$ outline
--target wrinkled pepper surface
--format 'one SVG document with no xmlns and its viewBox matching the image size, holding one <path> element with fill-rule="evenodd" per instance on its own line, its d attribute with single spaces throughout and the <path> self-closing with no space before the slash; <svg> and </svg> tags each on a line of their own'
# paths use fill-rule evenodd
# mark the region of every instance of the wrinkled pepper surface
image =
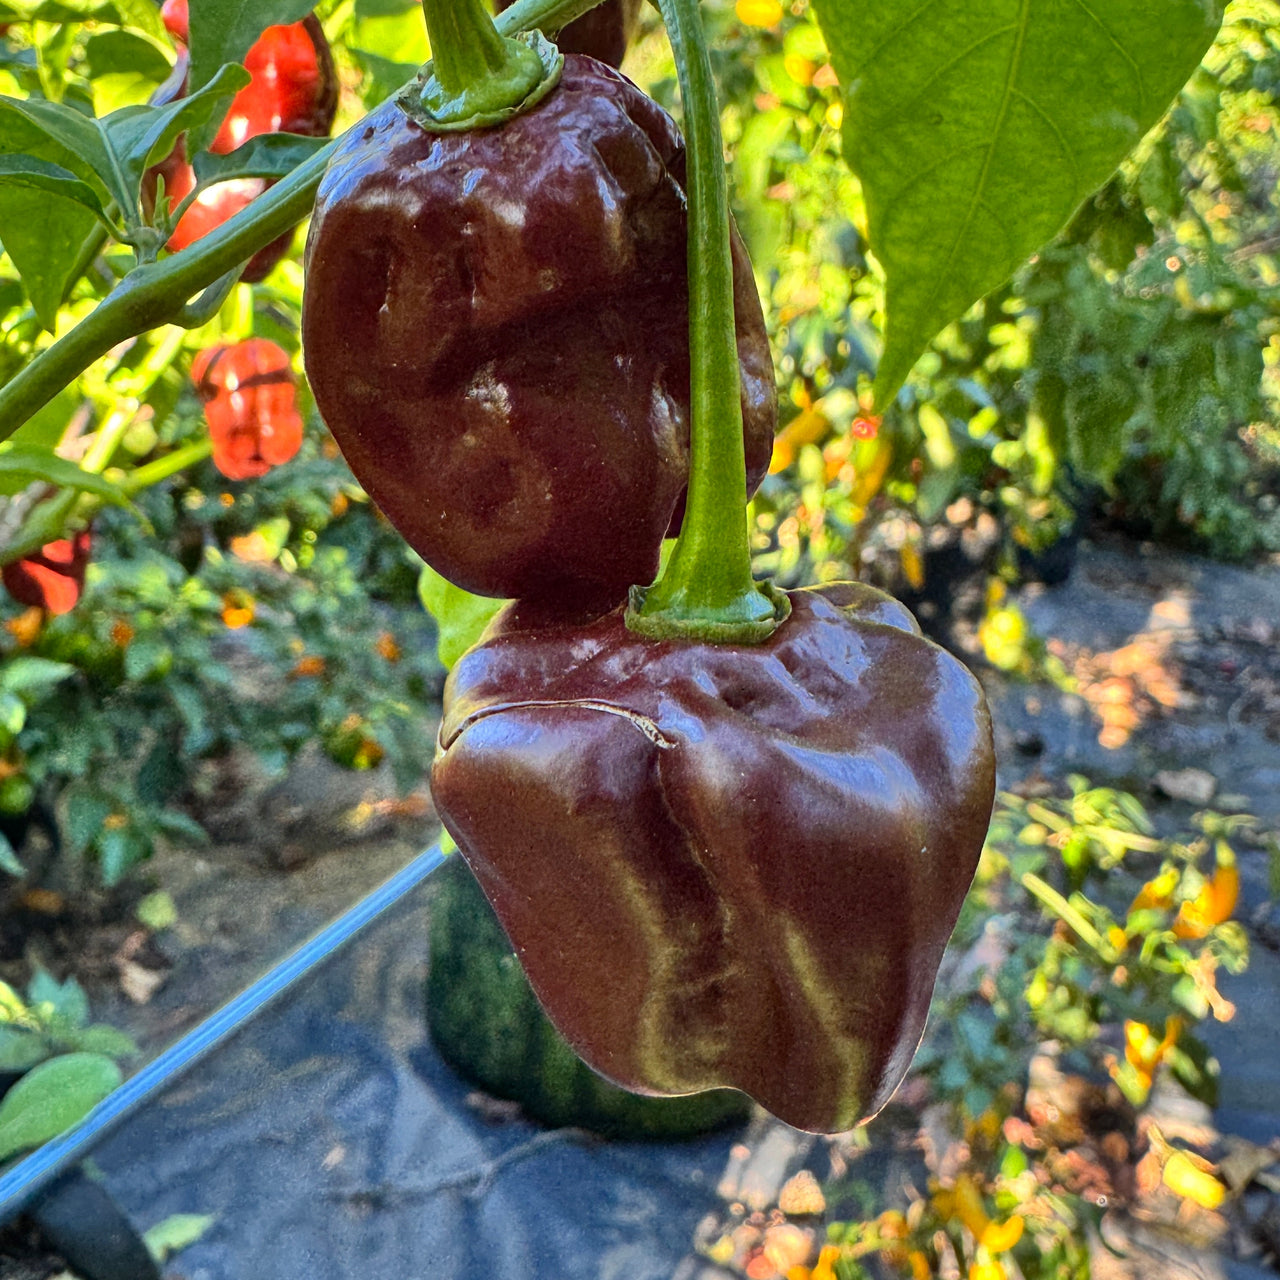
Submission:
<svg viewBox="0 0 1280 1280">
<path fill-rule="evenodd" d="M 450 674 L 432 782 L 435 803 L 516 947 L 535 991 L 558 1029 L 585 1060 L 605 1077 L 638 1092 L 675 1095 L 724 1085 L 739 1088 L 795 1127 L 827 1133 L 847 1129 L 882 1107 L 906 1071 L 923 1031 L 938 964 L 978 862 L 995 792 L 991 723 L 980 688 L 962 664 L 923 637 L 905 607 L 864 585 L 839 584 L 789 593 L 792 615 L 759 646 L 652 642 L 628 632 L 620 609 L 582 627 L 528 619 L 520 604 L 508 606 Z"/>
<path fill-rule="evenodd" d="M 615 67 L 620 66 L 638 23 L 640 0 L 606 0 L 567 26 L 557 35 L 555 43 L 563 52 L 589 56 Z M 496 8 L 499 13 L 511 6 L 516 0 L 498 0 Z"/>
<path fill-rule="evenodd" d="M 255 478 L 293 457 L 301 446 L 304 424 L 295 404 L 296 382 L 287 352 L 270 340 L 255 338 L 205 349 L 193 360 L 192 377 L 203 403 L 211 437 L 213 463 L 222 474 L 233 481 Z"/>
<path fill-rule="evenodd" d="M 618 73 L 592 59 L 568 55 L 560 83 L 540 103 L 499 128 L 436 135 L 423 129 L 390 99 L 340 144 L 319 190 L 308 242 L 303 332 L 307 372 L 321 413 L 361 484 L 414 549 L 446 578 L 476 594 L 530 599 L 577 610 L 609 608 L 634 584 L 652 581 L 662 538 L 679 518 L 688 474 L 690 380 L 683 144 L 671 118 Z M 754 489 L 768 467 L 777 405 L 769 346 L 748 255 L 734 232 L 735 304 L 749 488 Z"/>
</svg>

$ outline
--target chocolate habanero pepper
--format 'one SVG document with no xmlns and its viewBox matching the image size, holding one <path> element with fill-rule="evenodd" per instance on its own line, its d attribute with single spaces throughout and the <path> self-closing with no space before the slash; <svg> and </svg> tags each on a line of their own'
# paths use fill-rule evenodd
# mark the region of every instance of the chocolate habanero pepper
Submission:
<svg viewBox="0 0 1280 1280">
<path fill-rule="evenodd" d="M 609 609 L 633 583 L 653 580 L 661 540 L 677 517 L 688 478 L 690 377 L 684 149 L 672 119 L 621 75 L 593 59 L 568 54 L 559 82 L 538 103 L 495 128 L 429 133 L 391 99 L 339 144 L 320 187 L 307 246 L 303 333 L 306 367 L 319 409 L 357 478 L 410 545 L 445 578 L 477 594 L 538 600 L 553 607 Z M 733 289 L 749 489 L 767 470 L 777 407 L 770 351 L 750 264 L 736 232 L 733 238 Z"/>
<path fill-rule="evenodd" d="M 556 37 L 556 44 L 565 53 L 581 54 L 595 58 L 615 67 L 620 66 L 638 23 L 640 0 L 604 0 L 594 8 L 569 24 Z M 499 0 L 495 8 L 501 13 L 516 0 Z"/>
<path fill-rule="evenodd" d="M 790 616 L 758 646 L 642 639 L 626 628 L 621 609 L 584 626 L 522 620 L 520 604 L 509 606 L 451 672 L 431 785 L 436 806 L 513 941 L 537 996 L 563 1036 L 600 1074 L 636 1092 L 676 1095 L 725 1085 L 740 1089 L 794 1127 L 827 1133 L 847 1129 L 882 1107 L 906 1071 L 922 1033 L 939 962 L 978 862 L 995 792 L 990 717 L 977 682 L 958 661 L 923 637 L 905 607 L 867 586 L 840 584 L 788 593 Z"/>
</svg>

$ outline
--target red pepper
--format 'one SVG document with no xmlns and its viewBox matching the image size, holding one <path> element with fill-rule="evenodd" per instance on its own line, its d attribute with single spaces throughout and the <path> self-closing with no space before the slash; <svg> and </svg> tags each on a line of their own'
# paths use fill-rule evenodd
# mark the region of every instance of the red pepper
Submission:
<svg viewBox="0 0 1280 1280">
<path fill-rule="evenodd" d="M 267 27 L 245 56 L 244 65 L 252 81 L 235 96 L 210 150 L 218 154 L 230 152 L 253 136 L 283 131 L 311 136 L 325 136 L 330 132 L 337 105 L 337 78 L 328 42 L 317 19 L 312 14 L 298 23 Z M 189 38 L 188 0 L 166 0 L 161 12 L 166 27 L 177 42 L 185 44 Z"/>
<path fill-rule="evenodd" d="M 923 1030 L 939 962 L 977 865 L 991 812 L 995 775 L 990 718 L 978 683 L 958 661 L 923 637 L 905 607 L 867 586 L 841 584 L 789 593 L 792 613 L 762 645 L 645 641 L 626 629 L 621 609 L 583 627 L 528 619 L 519 604 L 507 607 L 450 674 L 431 783 L 435 806 L 504 924 L 543 1007 L 569 1043 L 602 1075 L 636 1092 L 676 1095 L 721 1086 L 739 1088 L 793 1126 L 827 1133 L 848 1129 L 883 1105 L 906 1072 Z"/>
<path fill-rule="evenodd" d="M 192 376 L 204 404 L 213 446 L 213 463 L 223 475 L 232 480 L 251 479 L 292 458 L 300 448 L 304 425 L 295 405 L 295 380 L 287 353 L 276 344 L 264 339 L 251 339 L 228 346 L 218 346 L 201 351 L 192 365 Z"/>
<path fill-rule="evenodd" d="M 329 134 L 337 108 L 337 77 L 327 39 L 314 15 L 298 23 L 267 28 L 246 55 L 245 64 L 252 81 L 235 96 L 209 151 L 224 155 L 254 136 L 281 131 L 319 137 Z M 166 247 L 175 252 L 184 249 L 238 213 L 271 184 L 261 179 L 237 179 L 213 185 L 200 195 L 181 217 Z M 187 158 L 185 140 L 180 138 L 171 155 L 147 174 L 143 202 L 153 203 L 157 175 L 163 176 L 171 207 L 187 196 L 196 185 L 195 173 Z M 254 255 L 241 277 L 248 282 L 262 280 L 291 247 L 293 232 L 286 233 Z M 188 0 L 167 0 L 161 11 L 166 27 L 182 47 L 188 36 Z M 171 101 L 186 94 L 187 53 L 181 46 L 174 72 L 152 99 L 154 105 Z"/>
<path fill-rule="evenodd" d="M 65 614 L 73 608 L 80 597 L 91 549 L 91 534 L 86 528 L 69 539 L 61 539 L 48 543 L 36 554 L 5 565 L 2 571 L 4 586 L 15 601 L 30 607 L 40 607 L 55 615 Z"/>
</svg>

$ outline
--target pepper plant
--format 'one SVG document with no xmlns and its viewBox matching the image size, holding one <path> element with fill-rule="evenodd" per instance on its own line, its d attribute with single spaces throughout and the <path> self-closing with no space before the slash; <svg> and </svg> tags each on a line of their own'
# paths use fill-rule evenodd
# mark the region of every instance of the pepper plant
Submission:
<svg viewBox="0 0 1280 1280">
<path fill-rule="evenodd" d="M 738 303 L 717 101 L 697 0 L 660 0 L 679 82 L 687 140 L 688 492 L 677 542 L 657 580 L 646 582 L 674 513 L 669 484 L 649 495 L 647 563 L 582 594 L 541 591 L 534 568 L 482 588 L 517 597 L 453 671 L 433 781 L 438 806 L 526 960 L 533 985 L 576 1047 L 604 1073 L 648 1092 L 680 1092 L 724 1083 L 746 1088 L 796 1125 L 825 1130 L 847 1127 L 877 1108 L 900 1079 L 920 1034 L 937 963 L 978 858 L 995 784 L 989 721 L 976 682 L 890 599 L 855 583 L 790 593 L 752 578 L 749 540 Z M 816 0 L 814 8 L 841 87 L 845 157 L 861 183 L 869 242 L 885 274 L 884 336 L 868 407 L 888 406 L 936 331 L 995 288 L 1064 224 L 1158 118 L 1214 37 L 1221 5 L 1124 0 L 1100 19 L 1087 9 L 1040 11 L 1016 0 L 903 14 L 891 1 Z M 453 135 L 499 140 L 543 117 L 587 77 L 543 36 L 592 10 L 590 0 L 521 0 L 492 21 L 477 0 L 424 4 L 435 57 L 387 108 L 332 146 L 253 140 L 215 165 L 217 175 L 275 181 L 243 211 L 180 253 L 159 256 L 170 227 L 144 208 L 141 182 L 183 131 L 193 154 L 216 136 L 220 104 L 244 85 L 235 65 L 268 21 L 299 16 L 286 0 L 244 13 L 228 2 L 196 6 L 191 15 L 188 96 L 174 103 L 90 117 L 49 99 L 3 100 L 21 150 L 1 158 L 0 179 L 130 248 L 119 287 L 0 387 L 0 431 L 13 431 L 106 353 L 156 327 L 201 325 L 222 305 L 242 263 L 310 211 L 327 164 L 332 185 L 312 232 L 312 267 L 323 282 L 325 222 L 347 196 L 341 159 L 384 124 L 442 134 L 423 159 L 447 156 Z M 383 406 L 395 397 L 397 368 L 349 366 L 364 398 L 351 422 L 333 424 L 358 473 L 376 491 L 383 471 L 409 487 L 433 482 L 432 468 L 386 435 Z M 432 296 L 385 253 L 386 231 L 366 215 L 354 233 L 379 326 L 408 325 L 428 344 L 460 329 L 459 317 L 431 313 Z M 455 399 L 512 428 L 513 377 L 498 360 L 541 357 L 537 325 L 512 323 L 490 335 L 491 360 L 457 386 Z M 523 487 L 545 495 L 547 524 L 581 534 L 581 516 L 561 506 L 517 429 L 488 505 Z M 472 308 L 489 296 L 478 269 L 522 268 L 518 258 L 468 259 L 465 225 L 456 260 Z M 316 311 L 307 301 L 308 359 L 346 324 L 321 292 Z M 592 992 L 602 965 L 620 950 L 625 1006 Z M 511 791 L 534 846 L 512 843 L 510 813 L 496 813 L 494 782 Z M 485 502 L 466 494 L 439 512 L 442 525 L 482 515 Z M 45 292 L 60 294 L 84 267 L 77 245 Z M 610 331 L 602 323 L 569 348 L 581 364 Z M 567 474 L 591 477 L 592 439 Z M 410 525 L 417 512 L 388 501 L 390 519 Z M 786 1044 L 784 1073 L 759 1044 Z"/>
</svg>

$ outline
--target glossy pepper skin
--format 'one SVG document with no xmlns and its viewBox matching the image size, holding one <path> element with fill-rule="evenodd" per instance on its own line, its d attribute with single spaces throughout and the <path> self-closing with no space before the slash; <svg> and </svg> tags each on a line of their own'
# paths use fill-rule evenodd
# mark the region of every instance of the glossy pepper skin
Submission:
<svg viewBox="0 0 1280 1280">
<path fill-rule="evenodd" d="M 427 133 L 389 100 L 340 146 L 320 186 L 308 241 L 303 333 L 307 372 L 321 413 L 361 484 L 414 549 L 445 577 L 476 594 L 536 599 L 553 607 L 607 609 L 655 574 L 660 543 L 679 513 L 688 476 L 689 372 L 683 146 L 671 118 L 621 75 L 592 59 L 568 55 L 560 83 L 538 106 L 497 129 L 438 135 Z M 749 485 L 753 490 L 769 465 L 776 405 L 770 350 L 749 261 L 734 233 L 735 299 Z"/>
<path fill-rule="evenodd" d="M 214 464 L 223 475 L 232 480 L 254 479 L 296 455 L 303 439 L 303 422 L 295 404 L 296 385 L 288 354 L 274 342 L 256 338 L 230 345 L 215 346 L 199 353 L 192 365 L 192 377 L 203 404 L 212 442 Z"/>
<path fill-rule="evenodd" d="M 640 0 L 606 0 L 567 26 L 557 36 L 555 42 L 562 52 L 587 55 L 615 67 L 620 66 L 638 23 Z M 496 9 L 499 13 L 510 7 L 514 0 L 498 0 Z"/>
<path fill-rule="evenodd" d="M 246 55 L 245 64 L 252 81 L 235 96 L 209 151 L 226 154 L 256 135 L 283 131 L 318 137 L 329 134 L 337 109 L 337 76 L 327 39 L 313 15 L 295 24 L 267 28 Z M 261 179 L 231 179 L 209 187 L 189 206 L 175 227 L 166 246 L 173 252 L 181 251 L 241 211 L 271 184 Z M 143 201 L 150 207 L 154 202 L 157 176 L 163 176 L 166 195 L 174 206 L 195 189 L 196 176 L 187 156 L 185 138 L 181 138 L 169 156 L 146 174 Z M 188 56 L 184 47 L 188 34 L 188 0 L 168 0 L 161 10 L 165 25 L 180 47 L 174 72 L 151 99 L 154 106 L 170 102 L 186 94 Z M 290 250 L 293 234 L 288 231 L 252 256 L 241 277 L 250 283 L 262 280 Z"/>
<path fill-rule="evenodd" d="M 37 606 L 54 615 L 64 614 L 74 608 L 80 597 L 91 552 L 91 535 L 89 530 L 82 530 L 69 539 L 59 539 L 47 544 L 36 554 L 5 565 L 1 572 L 5 589 L 16 602 L 29 606 Z"/>
<path fill-rule="evenodd" d="M 602 1075 L 638 1093 L 679 1094 L 720 1086 L 737 1087 L 796 1128 L 822 1132 L 844 1131 L 880 1109 L 902 1078 L 922 1035 L 938 964 L 977 865 L 995 792 L 990 718 L 979 685 L 960 663 L 923 637 L 904 606 L 864 585 L 841 584 L 789 593 L 792 615 L 759 647 L 642 641 L 626 630 L 619 610 L 581 627 L 521 621 L 521 605 L 508 606 L 450 674 L 432 782 L 434 802 L 514 943 L 537 996 L 563 1036 Z"/>
</svg>

